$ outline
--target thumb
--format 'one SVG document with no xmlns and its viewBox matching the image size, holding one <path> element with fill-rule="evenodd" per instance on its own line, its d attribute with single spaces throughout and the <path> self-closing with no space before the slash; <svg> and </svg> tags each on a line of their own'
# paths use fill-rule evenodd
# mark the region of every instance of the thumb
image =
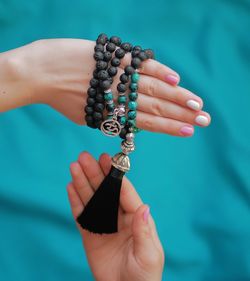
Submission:
<svg viewBox="0 0 250 281">
<path fill-rule="evenodd" d="M 154 266 L 154 265 L 156 261 L 157 263 L 158 259 L 157 249 L 154 243 L 153 234 L 150 223 L 149 222 L 150 211 L 149 206 L 145 205 L 141 205 L 136 211 L 133 218 L 132 227 L 132 232 L 134 243 L 134 253 L 136 260 L 138 260 L 142 266 Z"/>
</svg>

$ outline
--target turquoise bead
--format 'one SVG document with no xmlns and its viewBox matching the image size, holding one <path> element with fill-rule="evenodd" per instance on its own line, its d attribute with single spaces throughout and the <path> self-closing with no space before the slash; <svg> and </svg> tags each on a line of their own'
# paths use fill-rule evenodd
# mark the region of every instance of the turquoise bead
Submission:
<svg viewBox="0 0 250 281">
<path fill-rule="evenodd" d="M 136 111 L 132 110 L 128 112 L 128 118 L 131 119 L 135 119 L 136 117 Z"/>
<path fill-rule="evenodd" d="M 119 96 L 118 99 L 118 103 L 123 104 L 121 103 L 126 103 L 126 99 L 127 100 L 126 96 Z"/>
<path fill-rule="evenodd" d="M 120 119 L 120 124 L 123 125 L 125 124 L 127 120 L 125 116 L 122 116 Z"/>
<path fill-rule="evenodd" d="M 131 91 L 137 91 L 138 87 L 137 83 L 131 83 L 130 86 Z"/>
<path fill-rule="evenodd" d="M 136 121 L 134 120 L 128 120 L 128 126 L 131 127 L 135 127 L 136 123 Z"/>
<path fill-rule="evenodd" d="M 130 101 L 128 104 L 129 109 L 132 110 L 136 110 L 137 106 L 138 106 L 137 102 L 133 101 Z"/>
<path fill-rule="evenodd" d="M 134 74 L 133 72 L 131 79 L 133 83 L 137 83 L 139 80 L 140 76 L 136 71 Z"/>
<path fill-rule="evenodd" d="M 113 95 L 112 92 L 108 92 L 110 93 L 105 93 L 104 97 L 105 101 L 109 101 L 113 99 Z"/>
<path fill-rule="evenodd" d="M 129 93 L 129 99 L 132 101 L 134 101 L 138 98 L 138 94 L 136 92 L 133 92 Z"/>
</svg>

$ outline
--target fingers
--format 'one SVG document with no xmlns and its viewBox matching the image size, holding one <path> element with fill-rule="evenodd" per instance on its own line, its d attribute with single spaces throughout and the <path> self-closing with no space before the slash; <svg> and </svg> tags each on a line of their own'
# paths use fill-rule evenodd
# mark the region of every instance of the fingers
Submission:
<svg viewBox="0 0 250 281">
<path fill-rule="evenodd" d="M 139 73 L 154 77 L 158 79 L 168 83 L 171 85 L 176 85 L 180 82 L 180 78 L 179 74 L 167 66 L 161 63 L 156 60 L 151 59 L 147 59 L 149 60 L 144 61 L 139 69 Z M 124 68 L 131 63 L 131 54 L 127 54 L 121 62 L 121 67 Z"/>
<path fill-rule="evenodd" d="M 88 180 L 91 187 L 95 190 L 99 187 L 104 178 L 104 175 L 102 170 L 99 164 L 89 153 L 85 152 L 84 152 L 80 154 L 78 161 L 85 175 Z"/>
<path fill-rule="evenodd" d="M 134 213 L 142 203 L 142 201 L 140 197 L 131 183 L 125 176 L 123 179 L 120 197 L 120 203 L 123 210 L 128 213 Z M 110 156 L 106 154 L 102 154 L 100 157 L 99 162 L 103 171 L 105 175 L 109 172 L 111 165 L 111 158 Z"/>
<path fill-rule="evenodd" d="M 137 210 L 134 216 L 132 224 L 132 232 L 134 243 L 134 254 L 136 259 L 141 267 L 148 268 L 156 268 L 158 269 L 163 266 L 164 261 L 164 257 L 163 253 L 156 244 L 154 235 L 156 235 L 151 226 L 153 226 L 149 222 L 149 207 L 146 205 L 141 205 Z"/>
<path fill-rule="evenodd" d="M 211 119 L 209 114 L 203 111 L 196 112 L 196 111 L 186 108 L 188 107 L 183 107 L 177 104 L 170 101 L 151 97 L 144 94 L 139 94 L 138 97 L 138 110 L 140 110 L 144 112 L 149 113 L 156 116 L 160 116 L 189 123 L 194 125 L 205 126 L 209 125 Z M 199 117 L 197 116 L 201 116 L 205 119 L 204 120 L 203 123 L 197 123 L 197 119 L 199 122 Z M 206 118 L 208 119 L 206 121 L 205 118 Z"/>
<path fill-rule="evenodd" d="M 68 196 L 71 208 L 72 213 L 74 218 L 76 219 L 82 212 L 84 208 L 84 206 L 80 198 L 80 197 L 74 188 L 74 186 L 71 182 L 67 187 Z"/>
<path fill-rule="evenodd" d="M 138 111 L 137 116 L 136 123 L 138 128 L 149 131 L 163 133 L 175 136 L 180 136 L 185 137 L 192 136 L 194 132 L 194 129 L 192 125 L 180 121 L 154 115 L 140 111 Z"/>
<path fill-rule="evenodd" d="M 160 98 L 162 99 L 171 101 L 184 107 L 188 107 L 190 109 L 195 110 L 199 110 L 203 107 L 203 103 L 202 99 L 189 91 L 183 88 L 178 86 L 174 87 L 158 79 L 144 75 L 141 75 L 138 84 L 138 91 L 154 98 Z"/>
<path fill-rule="evenodd" d="M 94 192 L 88 180 L 79 163 L 77 162 L 70 164 L 70 170 L 74 187 L 76 192 L 77 192 L 81 199 L 84 205 L 85 206 L 92 196 L 93 196 Z"/>
</svg>

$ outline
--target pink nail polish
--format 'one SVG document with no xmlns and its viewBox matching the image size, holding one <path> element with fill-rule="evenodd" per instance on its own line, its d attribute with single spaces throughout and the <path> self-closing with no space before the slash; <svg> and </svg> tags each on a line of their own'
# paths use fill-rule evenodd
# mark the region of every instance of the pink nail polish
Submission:
<svg viewBox="0 0 250 281">
<path fill-rule="evenodd" d="M 177 85 L 179 81 L 179 77 L 171 74 L 169 76 L 168 74 L 165 78 L 168 83 L 172 85 Z"/>
<path fill-rule="evenodd" d="M 180 133 L 184 136 L 189 136 L 193 135 L 194 131 L 194 128 L 190 126 L 183 126 L 180 131 Z"/>
<path fill-rule="evenodd" d="M 144 222 L 148 223 L 146 222 L 148 222 L 148 218 L 150 213 L 150 209 L 151 208 L 147 207 L 143 214 L 143 218 Z"/>
</svg>

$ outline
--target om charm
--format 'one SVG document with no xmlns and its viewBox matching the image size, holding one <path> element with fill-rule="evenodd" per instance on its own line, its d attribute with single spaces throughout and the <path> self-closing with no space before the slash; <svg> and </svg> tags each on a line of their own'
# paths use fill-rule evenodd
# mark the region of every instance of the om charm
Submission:
<svg viewBox="0 0 250 281">
<path fill-rule="evenodd" d="M 101 125 L 101 131 L 106 135 L 112 137 L 118 136 L 119 135 L 121 131 L 121 127 L 120 123 L 115 119 L 117 118 L 113 118 L 111 119 L 105 120 Z"/>
</svg>

